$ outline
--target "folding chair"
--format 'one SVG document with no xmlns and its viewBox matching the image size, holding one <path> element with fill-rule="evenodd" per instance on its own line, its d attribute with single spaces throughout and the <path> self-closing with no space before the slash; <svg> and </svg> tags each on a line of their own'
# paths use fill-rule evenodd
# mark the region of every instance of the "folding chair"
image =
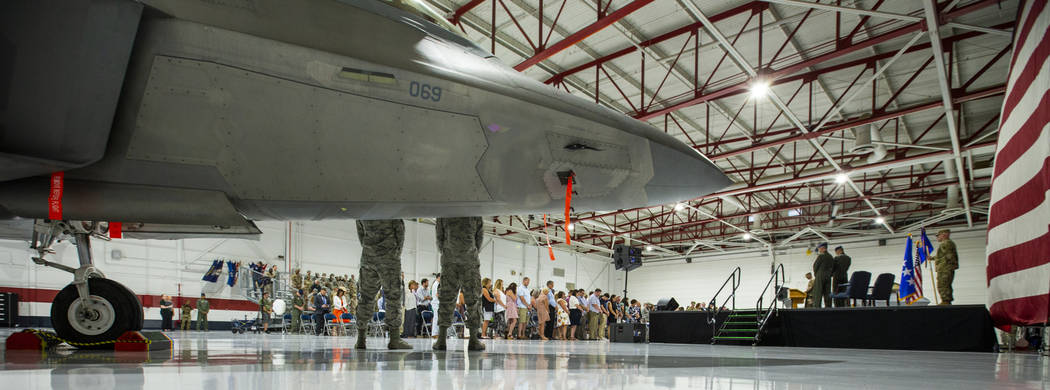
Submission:
<svg viewBox="0 0 1050 390">
<path fill-rule="evenodd" d="M 311 325 L 313 324 L 313 320 L 312 315 L 304 313 L 300 315 L 300 327 L 299 332 L 306 334 L 312 333 Z"/>
<path fill-rule="evenodd" d="M 287 328 L 290 322 L 292 317 L 291 314 L 286 313 L 282 316 L 281 317 L 281 324 L 282 334 L 287 334 L 291 331 Z"/>
<path fill-rule="evenodd" d="M 836 294 L 832 294 L 832 299 L 851 299 L 851 306 L 856 306 L 856 300 L 861 298 L 862 304 L 867 297 L 868 287 L 872 273 L 865 271 L 854 271 L 849 279 L 849 283 L 844 285 L 846 287 L 845 291 Z M 843 287 L 842 285 L 835 287 Z"/>
<path fill-rule="evenodd" d="M 465 314 L 458 311 L 457 309 L 453 311 L 454 316 L 452 324 L 448 328 L 449 337 L 454 338 L 458 335 L 465 334 Z M 459 333 L 456 328 L 458 328 L 464 333 Z"/>
<path fill-rule="evenodd" d="M 423 322 L 422 324 L 422 328 L 428 338 L 433 336 L 432 331 L 432 322 L 434 314 L 431 310 L 425 310 L 421 312 L 421 317 Z"/>
<path fill-rule="evenodd" d="M 867 296 L 866 299 L 872 306 L 875 306 L 876 301 L 886 301 L 886 306 L 890 306 L 890 297 L 895 279 L 895 274 L 885 273 L 878 276 L 872 288 L 872 293 Z"/>
<path fill-rule="evenodd" d="M 356 322 L 352 314 L 348 313 L 343 313 L 340 318 L 340 321 L 346 335 L 350 335 L 350 330 L 353 330 L 356 334 Z"/>
<path fill-rule="evenodd" d="M 376 312 L 369 323 L 368 329 L 368 333 L 374 336 L 381 337 L 385 337 L 386 335 L 385 331 L 386 331 L 384 323 L 385 316 L 385 312 Z"/>
<path fill-rule="evenodd" d="M 324 333 L 327 335 L 333 335 L 332 329 L 335 325 L 335 315 L 327 312 L 324 316 Z"/>
</svg>

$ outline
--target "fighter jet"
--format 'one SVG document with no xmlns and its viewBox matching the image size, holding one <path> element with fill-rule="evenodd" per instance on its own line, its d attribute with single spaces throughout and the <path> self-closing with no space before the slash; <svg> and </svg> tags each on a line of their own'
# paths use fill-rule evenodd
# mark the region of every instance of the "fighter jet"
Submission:
<svg viewBox="0 0 1050 390">
<path fill-rule="evenodd" d="M 564 209 L 568 185 L 572 183 L 572 208 L 578 212 L 666 204 L 711 193 L 731 183 L 714 164 L 687 145 L 637 120 L 521 75 L 464 37 L 439 14 L 418 0 L 61 0 L 12 0 L 0 5 L 0 222 L 0 237 L 30 239 L 37 263 L 70 271 L 75 280 L 56 296 L 51 312 L 56 332 L 68 340 L 87 343 L 109 339 L 142 325 L 141 308 L 130 290 L 107 278 L 93 266 L 89 240 L 119 225 L 124 238 L 251 237 L 260 233 L 253 220 L 365 219 L 550 213 Z M 54 241 L 72 236 L 81 259 L 78 269 L 44 259 Z"/>
</svg>

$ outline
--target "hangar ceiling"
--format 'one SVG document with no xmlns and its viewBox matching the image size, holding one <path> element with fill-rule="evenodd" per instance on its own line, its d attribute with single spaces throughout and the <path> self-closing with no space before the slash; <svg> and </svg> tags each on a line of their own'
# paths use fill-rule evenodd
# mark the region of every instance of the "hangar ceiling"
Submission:
<svg viewBox="0 0 1050 390">
<path fill-rule="evenodd" d="M 700 1 L 691 0 L 421 0 L 441 12 L 469 38 L 527 76 L 630 115 L 672 135 L 712 159 L 735 183 L 721 192 L 673 204 L 571 215 L 572 250 L 587 253 L 607 254 L 617 242 L 648 247 L 650 256 L 668 258 L 782 246 L 804 241 L 897 235 L 940 226 L 980 227 L 986 224 L 998 119 L 1011 56 L 1011 36 L 1018 4 L 1017 0 L 835 0 Z M 551 216 L 547 227 L 539 216 L 498 216 L 487 221 L 491 233 L 526 242 L 564 244 L 563 216 Z"/>
</svg>

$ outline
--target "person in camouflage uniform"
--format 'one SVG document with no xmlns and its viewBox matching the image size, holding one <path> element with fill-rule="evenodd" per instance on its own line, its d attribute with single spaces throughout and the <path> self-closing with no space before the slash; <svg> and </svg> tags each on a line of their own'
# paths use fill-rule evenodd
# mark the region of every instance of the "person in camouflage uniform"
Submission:
<svg viewBox="0 0 1050 390">
<path fill-rule="evenodd" d="M 181 309 L 180 328 L 182 330 L 189 330 L 190 328 L 191 320 L 192 308 L 188 301 L 184 303 Z"/>
<path fill-rule="evenodd" d="M 293 298 L 290 310 L 291 320 L 291 332 L 297 333 L 302 329 L 301 321 L 301 317 L 307 306 L 303 293 L 302 289 L 296 289 L 294 298 Z"/>
<path fill-rule="evenodd" d="M 937 232 L 937 238 L 940 244 L 933 259 L 936 273 L 937 289 L 941 299 L 940 305 L 951 305 L 953 298 L 953 290 L 952 286 L 955 270 L 959 268 L 957 251 L 956 246 L 950 238 L 950 230 L 944 229 Z"/>
<path fill-rule="evenodd" d="M 263 328 L 263 331 L 268 333 L 268 328 L 271 321 L 271 317 L 273 312 L 272 307 L 273 301 L 269 297 L 269 292 L 264 292 L 259 302 L 260 308 L 261 320 Z"/>
<path fill-rule="evenodd" d="M 293 290 L 303 289 L 303 277 L 300 272 L 300 269 L 296 268 L 293 273 L 290 279 L 291 285 Z"/>
<path fill-rule="evenodd" d="M 438 218 L 436 224 L 437 246 L 440 252 L 441 274 L 446 277 L 439 286 L 439 302 L 438 317 L 439 335 L 433 346 L 433 350 L 445 350 L 448 330 L 452 321 L 453 311 L 456 307 L 458 293 L 462 291 L 467 312 L 466 326 L 470 334 L 468 350 L 479 351 L 485 349 L 485 345 L 479 341 L 481 318 L 481 287 L 480 264 L 478 256 L 482 243 L 483 235 L 483 222 L 481 217 L 463 217 L 459 218 Z"/>
<path fill-rule="evenodd" d="M 404 220 L 358 220 L 356 224 L 358 236 L 362 246 L 362 252 L 360 264 L 360 283 L 361 301 L 357 309 L 358 338 L 355 348 L 360 349 L 366 348 L 366 339 L 368 320 L 373 314 L 370 310 L 374 307 L 375 297 L 381 287 L 385 287 L 385 303 L 386 309 L 385 322 L 389 336 L 388 349 L 413 349 L 395 331 L 401 324 L 400 308 L 401 302 L 400 276 L 401 270 L 401 254 L 404 242 Z"/>
<path fill-rule="evenodd" d="M 356 310 L 358 302 L 357 286 L 352 276 L 347 278 L 348 304 L 349 311 L 352 313 L 356 313 Z"/>
<path fill-rule="evenodd" d="M 197 312 L 198 312 L 196 329 L 200 331 L 203 325 L 203 331 L 208 331 L 208 321 L 207 316 L 210 309 L 210 305 L 203 292 L 196 304 Z"/>
</svg>

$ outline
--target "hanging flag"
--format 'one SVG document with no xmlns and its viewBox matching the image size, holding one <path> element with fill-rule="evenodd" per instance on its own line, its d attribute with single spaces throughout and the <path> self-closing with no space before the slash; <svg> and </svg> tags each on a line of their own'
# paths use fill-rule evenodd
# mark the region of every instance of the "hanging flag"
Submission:
<svg viewBox="0 0 1050 390">
<path fill-rule="evenodd" d="M 986 254 L 987 258 L 988 305 L 993 322 L 1000 328 L 1007 329 L 1012 325 L 1029 325 L 1050 322 L 1050 212 L 1050 71 L 1050 9 L 1047 0 L 1023 2 L 1014 32 L 1013 51 L 1005 95 L 1001 113 L 994 165 L 989 214 Z"/>
<path fill-rule="evenodd" d="M 910 233 L 907 238 L 904 259 L 904 263 L 902 268 L 901 279 L 899 290 L 899 296 L 905 303 L 910 304 L 922 297 L 917 281 L 914 276 L 916 268 L 913 261 L 912 250 L 912 239 Z"/>
<path fill-rule="evenodd" d="M 543 216 L 544 227 L 544 231 L 546 236 L 546 245 L 548 250 L 550 261 L 555 261 L 556 260 L 554 252 L 550 241 L 549 234 L 547 230 L 547 216 L 545 213 Z"/>
<path fill-rule="evenodd" d="M 239 262 L 235 263 L 234 261 L 228 261 L 226 262 L 228 273 L 228 277 L 227 284 L 231 287 L 235 286 L 239 275 L 238 271 L 240 264 Z"/>
<path fill-rule="evenodd" d="M 574 173 L 570 173 L 567 182 L 564 216 L 564 228 L 566 236 L 566 245 L 571 245 L 571 228 L 570 230 L 571 221 L 570 214 L 571 210 L 572 188 L 574 177 Z M 553 250 L 551 250 L 551 259 L 553 260 Z"/>
<path fill-rule="evenodd" d="M 223 261 L 219 260 L 214 260 L 212 265 L 202 278 L 202 280 L 214 283 L 218 282 L 218 279 L 222 272 Z"/>
</svg>

